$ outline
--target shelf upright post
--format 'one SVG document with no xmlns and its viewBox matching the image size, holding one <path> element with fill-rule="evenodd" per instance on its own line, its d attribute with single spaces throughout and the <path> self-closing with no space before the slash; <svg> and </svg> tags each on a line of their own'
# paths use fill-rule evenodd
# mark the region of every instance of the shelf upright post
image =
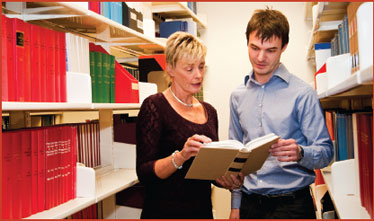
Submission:
<svg viewBox="0 0 374 221">
<path fill-rule="evenodd" d="M 10 129 L 16 129 L 28 127 L 31 127 L 31 117 L 30 112 L 22 111 L 11 111 L 9 114 L 10 125 Z"/>
<path fill-rule="evenodd" d="M 99 116 L 100 138 L 100 146 L 101 164 L 103 167 L 108 166 L 112 166 L 113 164 L 113 110 L 111 109 L 100 109 L 99 112 Z"/>
</svg>

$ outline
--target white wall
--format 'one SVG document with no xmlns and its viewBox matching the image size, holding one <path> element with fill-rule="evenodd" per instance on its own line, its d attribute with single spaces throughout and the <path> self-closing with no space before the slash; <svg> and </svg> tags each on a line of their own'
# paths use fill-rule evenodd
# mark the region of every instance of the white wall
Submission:
<svg viewBox="0 0 374 221">
<path fill-rule="evenodd" d="M 263 2 L 259 3 L 253 2 L 197 2 L 198 13 L 206 14 L 207 22 L 207 29 L 201 31 L 201 38 L 207 47 L 208 51 L 206 61 L 208 67 L 205 78 L 204 87 L 204 100 L 210 103 L 217 109 L 219 122 L 219 136 L 221 140 L 228 138 L 229 113 L 229 98 L 232 91 L 242 83 L 246 74 L 250 71 L 251 67 L 247 53 L 246 38 L 245 33 L 247 24 L 255 9 L 264 9 L 266 5 L 274 9 L 281 11 L 288 19 L 290 26 L 290 41 L 288 47 L 282 56 L 281 62 L 285 64 L 289 71 L 307 82 L 313 81 L 314 69 L 306 60 L 306 47 L 310 38 L 311 22 L 304 22 L 304 11 L 305 3 L 299 2 Z M 214 188 L 212 198 L 215 218 L 222 219 L 228 219 L 230 211 L 230 192 L 220 188 Z"/>
<path fill-rule="evenodd" d="M 205 78 L 204 87 L 204 100 L 210 103 L 217 109 L 219 121 L 219 136 L 221 140 L 228 138 L 229 111 L 229 99 L 231 92 L 243 82 L 244 76 L 248 73 L 251 68 L 247 52 L 246 39 L 245 33 L 247 24 L 254 10 L 259 9 L 263 9 L 267 6 L 280 11 L 287 17 L 290 25 L 290 39 L 288 47 L 282 56 L 281 62 L 285 64 L 289 71 L 309 83 L 313 80 L 313 67 L 306 61 L 306 47 L 310 38 L 311 22 L 304 21 L 304 2 L 203 2 L 197 2 L 198 13 L 206 14 L 207 20 L 207 29 L 201 31 L 201 38 L 208 49 L 206 61 L 208 67 Z"/>
</svg>

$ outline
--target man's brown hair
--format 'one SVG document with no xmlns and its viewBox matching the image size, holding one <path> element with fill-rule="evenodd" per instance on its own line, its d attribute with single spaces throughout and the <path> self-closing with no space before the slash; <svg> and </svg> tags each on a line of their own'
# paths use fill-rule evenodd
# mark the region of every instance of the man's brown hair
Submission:
<svg viewBox="0 0 374 221">
<path fill-rule="evenodd" d="M 288 43 L 289 39 L 289 24 L 287 18 L 279 11 L 267 8 L 263 10 L 256 10 L 248 23 L 246 31 L 247 45 L 249 40 L 249 36 L 252 32 L 257 31 L 256 36 L 262 39 L 262 41 L 268 40 L 275 36 L 282 40 L 282 48 Z"/>
</svg>

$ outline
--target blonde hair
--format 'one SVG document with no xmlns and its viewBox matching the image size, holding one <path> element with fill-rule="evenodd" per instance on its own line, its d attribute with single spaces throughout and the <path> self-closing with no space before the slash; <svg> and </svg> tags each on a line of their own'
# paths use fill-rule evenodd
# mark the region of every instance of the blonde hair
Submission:
<svg viewBox="0 0 374 221">
<path fill-rule="evenodd" d="M 198 59 L 205 58 L 207 52 L 206 48 L 200 40 L 194 36 L 188 33 L 184 32 L 174 32 L 168 39 L 166 45 L 165 53 L 166 59 L 166 63 L 170 64 L 174 68 L 178 60 L 186 58 L 189 59 L 194 59 L 192 60 Z"/>
</svg>

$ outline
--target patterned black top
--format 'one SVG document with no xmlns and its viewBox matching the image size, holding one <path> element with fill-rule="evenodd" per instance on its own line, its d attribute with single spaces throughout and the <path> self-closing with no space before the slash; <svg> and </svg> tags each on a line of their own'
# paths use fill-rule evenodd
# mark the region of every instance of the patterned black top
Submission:
<svg viewBox="0 0 374 221">
<path fill-rule="evenodd" d="M 142 214 L 142 218 L 212 218 L 211 189 L 211 181 L 205 181 L 184 179 L 185 176 L 194 158 L 192 158 L 185 162 L 182 169 L 178 170 L 165 180 L 161 179 L 157 177 L 154 171 L 154 167 L 155 161 L 169 156 L 176 150 L 181 150 L 188 138 L 195 134 L 205 135 L 214 141 L 218 141 L 218 125 L 217 112 L 210 104 L 200 101 L 206 111 L 208 118 L 206 123 L 202 124 L 194 123 L 184 118 L 173 109 L 162 93 L 158 93 L 145 99 L 140 110 L 136 127 L 137 150 L 136 169 L 139 180 L 145 187 L 145 196 Z"/>
</svg>

